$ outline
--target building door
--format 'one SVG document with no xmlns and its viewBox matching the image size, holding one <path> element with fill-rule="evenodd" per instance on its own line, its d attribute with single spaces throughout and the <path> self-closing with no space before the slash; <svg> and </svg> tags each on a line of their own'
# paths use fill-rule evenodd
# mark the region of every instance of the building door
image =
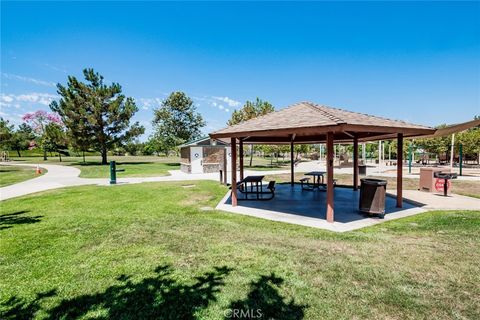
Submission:
<svg viewBox="0 0 480 320">
<path fill-rule="evenodd" d="M 203 173 L 203 167 L 202 163 L 203 159 L 203 147 L 190 147 L 191 170 L 191 173 Z"/>
</svg>

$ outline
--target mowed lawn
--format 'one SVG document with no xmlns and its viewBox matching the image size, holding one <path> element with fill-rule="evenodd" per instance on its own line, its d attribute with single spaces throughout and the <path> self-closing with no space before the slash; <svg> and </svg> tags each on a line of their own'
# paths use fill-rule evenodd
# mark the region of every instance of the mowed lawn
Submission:
<svg viewBox="0 0 480 320">
<path fill-rule="evenodd" d="M 169 175 L 169 170 L 180 170 L 179 158 L 175 157 L 140 156 L 109 156 L 107 161 L 116 161 L 117 169 L 124 169 L 125 171 L 117 173 L 117 177 L 137 177 L 160 176 Z M 15 158 L 15 161 L 25 163 L 54 164 L 78 167 L 81 171 L 80 177 L 85 178 L 109 178 L 110 174 L 110 169 L 109 164 L 105 165 L 101 165 L 101 158 L 98 156 L 87 156 L 85 163 L 81 157 L 63 157 L 61 163 L 58 157 L 49 157 L 46 162 L 40 157 L 31 157 Z"/>
<path fill-rule="evenodd" d="M 138 177 L 161 176 L 169 175 L 169 170 L 180 170 L 180 165 L 176 162 L 167 161 L 163 162 L 159 161 L 151 162 L 143 162 L 139 161 L 135 162 L 129 161 L 118 161 L 116 164 L 117 169 L 125 170 L 117 173 L 117 178 L 126 177 Z M 78 162 L 73 165 L 81 170 L 80 178 L 106 178 L 110 177 L 110 169 L 109 165 L 101 165 L 101 162 L 96 162 L 78 163 Z"/>
<path fill-rule="evenodd" d="M 35 167 L 23 167 L 4 165 L 0 165 L 0 187 L 2 187 L 17 183 L 34 178 L 40 176 L 36 172 Z M 47 171 L 44 169 L 42 169 L 42 175 Z"/>
<path fill-rule="evenodd" d="M 227 319 L 231 309 L 253 310 L 262 314 L 262 319 L 414 319 L 480 319 L 480 212 L 432 212 L 342 234 L 212 210 L 228 189 L 214 182 L 196 181 L 177 183 L 150 183 L 109 187 L 90 186 L 51 191 L 1 202 L 0 226 L 0 319 L 35 318 L 44 319 L 98 318 L 137 319 Z"/>
</svg>

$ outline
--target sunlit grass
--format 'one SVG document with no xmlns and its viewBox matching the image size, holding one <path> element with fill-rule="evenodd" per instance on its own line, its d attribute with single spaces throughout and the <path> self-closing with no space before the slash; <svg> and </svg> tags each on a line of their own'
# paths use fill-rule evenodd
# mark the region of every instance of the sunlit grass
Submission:
<svg viewBox="0 0 480 320">
<path fill-rule="evenodd" d="M 13 184 L 21 182 L 27 180 L 40 176 L 40 175 L 36 174 L 36 167 L 26 167 L 22 166 L 22 167 L 17 166 L 1 165 L 0 168 L 0 187 L 2 187 Z M 48 170 L 42 169 L 42 175 Z"/>
<path fill-rule="evenodd" d="M 223 319 L 227 308 L 261 308 L 270 317 L 280 319 L 308 319 L 395 318 L 475 319 L 479 317 L 480 246 L 480 212 L 431 212 L 342 234 L 212 210 L 228 189 L 213 181 L 174 182 L 115 186 L 89 186 L 51 191 L 2 202 L 0 224 L 0 297 L 3 319 L 14 313 L 25 317 L 50 318 L 174 318 Z"/>
</svg>

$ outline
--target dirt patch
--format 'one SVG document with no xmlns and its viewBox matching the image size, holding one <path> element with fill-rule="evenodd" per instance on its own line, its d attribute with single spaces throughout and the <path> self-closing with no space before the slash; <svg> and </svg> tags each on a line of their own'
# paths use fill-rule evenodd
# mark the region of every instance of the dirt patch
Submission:
<svg viewBox="0 0 480 320">
<path fill-rule="evenodd" d="M 180 202 L 183 205 L 192 206 L 207 202 L 212 198 L 209 194 L 205 193 L 195 192 L 191 192 L 193 193 L 188 194 L 186 198 Z"/>
</svg>

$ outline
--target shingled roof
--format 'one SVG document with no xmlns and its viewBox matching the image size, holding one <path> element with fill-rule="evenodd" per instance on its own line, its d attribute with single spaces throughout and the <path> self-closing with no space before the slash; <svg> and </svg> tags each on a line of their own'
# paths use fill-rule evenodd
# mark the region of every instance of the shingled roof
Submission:
<svg viewBox="0 0 480 320">
<path fill-rule="evenodd" d="M 382 137 L 402 132 L 406 136 L 413 135 L 432 134 L 436 130 L 429 127 L 381 117 L 334 108 L 309 102 L 301 102 L 285 108 L 251 120 L 219 130 L 210 134 L 211 138 L 223 138 L 234 137 L 241 138 L 245 141 L 254 143 L 271 142 L 289 142 L 294 136 L 296 141 L 302 142 L 324 142 L 326 132 L 334 132 L 335 140 L 351 140 L 355 134 L 360 140 L 373 140 L 377 137 Z"/>
</svg>

